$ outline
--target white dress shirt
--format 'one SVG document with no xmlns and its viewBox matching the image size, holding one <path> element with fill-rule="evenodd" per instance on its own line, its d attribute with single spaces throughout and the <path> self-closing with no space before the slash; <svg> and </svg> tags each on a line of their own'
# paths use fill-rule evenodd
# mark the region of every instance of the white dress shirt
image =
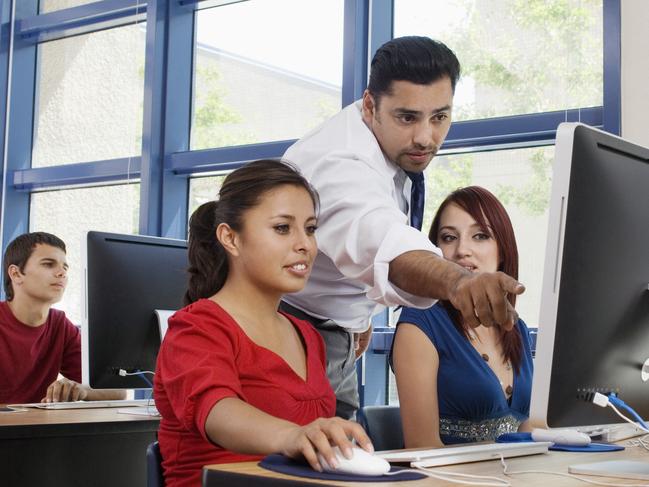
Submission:
<svg viewBox="0 0 649 487">
<path fill-rule="evenodd" d="M 317 318 L 333 320 L 340 326 L 356 333 L 368 329 L 370 317 L 387 307 L 399 305 L 426 309 L 436 303 L 433 299 L 416 296 L 399 288 L 388 280 L 389 263 L 403 253 L 414 250 L 426 250 L 441 256 L 441 251 L 431 243 L 425 235 L 408 224 L 411 182 L 403 170 L 385 157 L 375 137 L 361 118 L 361 101 L 350 105 L 318 128 L 307 134 L 288 149 L 283 159 L 297 166 L 319 193 L 320 207 L 316 236 L 318 251 L 308 283 L 301 292 L 285 296 L 285 300 L 291 305 Z"/>
</svg>

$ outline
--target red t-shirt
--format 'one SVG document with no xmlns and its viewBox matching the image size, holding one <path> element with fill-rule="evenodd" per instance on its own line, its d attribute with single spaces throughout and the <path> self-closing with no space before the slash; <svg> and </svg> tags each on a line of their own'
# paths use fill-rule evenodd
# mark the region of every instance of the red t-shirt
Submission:
<svg viewBox="0 0 649 487">
<path fill-rule="evenodd" d="M 304 426 L 320 417 L 332 417 L 335 413 L 335 397 L 326 375 L 324 342 L 316 330 L 308 323 L 289 317 L 304 341 L 307 359 L 307 381 L 302 380 L 281 357 L 253 342 L 228 313 L 211 300 L 202 299 L 175 313 L 169 320 L 169 327 L 158 355 L 154 387 L 155 404 L 162 416 L 158 437 L 161 451 L 166 485 L 170 487 L 200 486 L 203 465 L 254 460 L 261 457 L 239 454 L 226 450 L 210 441 L 205 430 L 205 422 L 210 411 L 219 400 L 229 397 L 236 397 L 269 414 Z"/>
<path fill-rule="evenodd" d="M 46 322 L 40 326 L 34 327 L 28 326 L 16 319 L 7 303 L 3 301 L 0 304 L 0 403 L 28 403 L 39 402 L 46 395 L 47 387 L 56 380 L 59 373 L 69 379 L 77 382 L 81 382 L 81 355 L 80 332 L 66 317 L 63 311 L 50 309 Z"/>
</svg>

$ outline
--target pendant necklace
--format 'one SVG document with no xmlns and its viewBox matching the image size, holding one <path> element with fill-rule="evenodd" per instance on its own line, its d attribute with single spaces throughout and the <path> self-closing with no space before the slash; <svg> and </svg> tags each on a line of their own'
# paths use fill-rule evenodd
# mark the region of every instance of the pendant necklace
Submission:
<svg viewBox="0 0 649 487">
<path fill-rule="evenodd" d="M 512 395 L 513 391 L 512 385 L 507 385 L 505 388 L 503 381 L 499 379 L 499 382 L 502 388 L 504 388 L 505 393 L 508 397 Z M 468 333 L 471 341 L 477 341 L 477 336 L 473 330 L 469 330 Z M 505 364 L 505 370 L 509 372 L 512 370 L 512 366 L 511 361 L 508 360 Z M 481 353 L 482 359 L 488 364 L 490 359 L 489 355 L 485 353 Z"/>
</svg>

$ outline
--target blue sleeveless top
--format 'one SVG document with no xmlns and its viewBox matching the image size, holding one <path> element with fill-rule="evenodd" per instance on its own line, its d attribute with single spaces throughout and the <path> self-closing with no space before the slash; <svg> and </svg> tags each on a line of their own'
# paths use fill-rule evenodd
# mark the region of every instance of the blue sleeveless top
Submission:
<svg viewBox="0 0 649 487">
<path fill-rule="evenodd" d="M 398 322 L 412 323 L 421 329 L 435 346 L 439 356 L 439 365 L 437 381 L 440 422 L 440 438 L 444 444 L 464 443 L 479 441 L 492 441 L 501 434 L 516 431 L 518 427 L 529 415 L 533 367 L 528 328 L 521 319 L 517 324 L 522 340 L 522 359 L 519 372 L 513 374 L 513 391 L 510 400 L 506 399 L 498 378 L 478 352 L 456 328 L 444 307 L 439 303 L 425 310 L 404 308 Z M 390 363 L 392 366 L 392 352 L 390 352 Z"/>
</svg>

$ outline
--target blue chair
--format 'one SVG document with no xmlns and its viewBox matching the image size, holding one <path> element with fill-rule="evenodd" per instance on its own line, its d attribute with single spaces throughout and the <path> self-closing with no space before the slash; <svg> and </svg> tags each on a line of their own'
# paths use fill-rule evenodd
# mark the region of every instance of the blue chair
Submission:
<svg viewBox="0 0 649 487">
<path fill-rule="evenodd" d="M 367 406 L 361 409 L 359 416 L 359 422 L 365 430 L 373 443 L 375 450 L 387 450 L 400 449 L 404 448 L 404 443 L 402 426 L 399 406 Z"/>
<path fill-rule="evenodd" d="M 164 487 L 164 479 L 162 465 L 162 459 L 159 447 L 158 440 L 148 445 L 146 454 L 147 470 L 147 487 Z"/>
</svg>

